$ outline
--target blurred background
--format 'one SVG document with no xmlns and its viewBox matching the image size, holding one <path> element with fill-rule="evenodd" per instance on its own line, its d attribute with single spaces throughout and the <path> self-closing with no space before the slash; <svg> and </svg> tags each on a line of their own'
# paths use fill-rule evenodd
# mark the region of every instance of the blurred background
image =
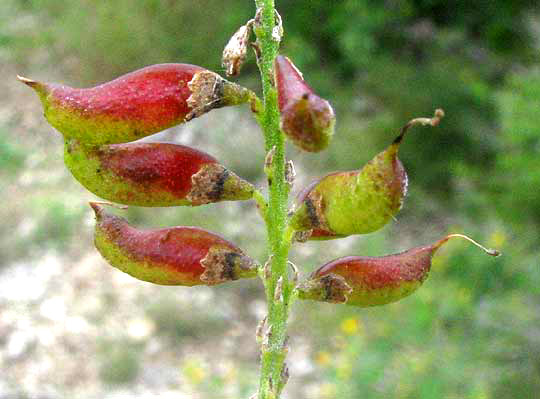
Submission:
<svg viewBox="0 0 540 399">
<path fill-rule="evenodd" d="M 276 2 L 284 21 L 285 35 L 282 52 L 291 57 L 315 91 L 334 105 L 338 118 L 336 135 L 329 149 L 319 154 L 305 154 L 290 146 L 288 153 L 298 171 L 295 193 L 314 178 L 336 170 L 357 169 L 388 145 L 402 125 L 413 117 L 430 116 L 436 107 L 444 108 L 447 116 L 438 128 L 414 128 L 401 147 L 400 156 L 410 175 L 410 193 L 396 221 L 377 233 L 328 242 L 295 245 L 290 257 L 306 274 L 328 261 L 344 255 L 385 255 L 432 242 L 453 231 L 467 234 L 504 254 L 495 260 L 463 241 L 453 241 L 437 254 L 430 278 L 415 295 L 385 307 L 362 309 L 309 302 L 298 303 L 291 318 L 291 381 L 283 397 L 293 399 L 460 398 L 537 399 L 540 388 L 540 11 L 537 1 L 347 0 L 293 0 Z M 212 288 L 161 287 L 139 282 L 105 264 L 92 245 L 93 216 L 86 202 L 96 198 L 79 185 L 63 166 L 62 136 L 45 122 L 38 97 L 15 79 L 17 75 L 79 87 L 92 86 L 147 65 L 165 62 L 193 63 L 221 72 L 221 50 L 236 29 L 254 15 L 253 1 L 118 0 L 114 1 L 0 0 L 0 221 L 0 398 L 20 399 L 93 398 L 247 398 L 256 390 L 259 359 L 253 332 L 266 311 L 260 281 L 243 281 Z M 261 134 L 246 106 L 219 110 L 150 138 L 187 144 L 211 153 L 243 177 L 263 187 L 262 163 L 264 158 Z M 266 256 L 265 232 L 252 203 L 225 203 L 195 208 L 131 208 L 122 214 L 139 227 L 197 225 L 223 234 L 263 262 Z M 252 54 L 238 82 L 260 93 L 256 67 Z"/>
</svg>

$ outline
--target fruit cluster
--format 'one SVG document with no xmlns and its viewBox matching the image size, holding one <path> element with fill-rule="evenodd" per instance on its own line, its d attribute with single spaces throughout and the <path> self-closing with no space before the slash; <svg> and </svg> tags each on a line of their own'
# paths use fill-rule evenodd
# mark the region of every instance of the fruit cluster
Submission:
<svg viewBox="0 0 540 399">
<path fill-rule="evenodd" d="M 222 201 L 247 200 L 253 197 L 254 187 L 221 164 L 212 156 L 196 149 L 171 143 L 143 143 L 134 141 L 195 118 L 215 108 L 254 101 L 254 94 L 248 90 L 224 79 L 215 73 L 194 65 L 182 64 L 161 64 L 147 67 L 93 88 L 77 89 L 62 85 L 42 83 L 20 77 L 21 81 L 36 90 L 42 102 L 46 119 L 63 134 L 65 145 L 64 162 L 73 175 L 85 188 L 102 198 L 119 204 L 155 207 L 184 205 L 195 206 Z M 216 234 L 194 227 L 176 227 L 168 229 L 144 231 L 129 226 L 125 220 L 106 213 L 98 202 L 90 203 L 96 214 L 95 245 L 102 255 L 113 266 L 141 280 L 167 285 L 212 285 L 242 278 L 256 277 L 258 265 L 236 246 Z"/>
<path fill-rule="evenodd" d="M 229 170 L 210 155 L 190 147 L 166 143 L 141 143 L 133 141 L 190 120 L 218 107 L 250 103 L 253 111 L 258 112 L 260 102 L 254 93 L 201 67 L 184 64 L 162 64 L 147 67 L 93 88 L 77 89 L 61 85 L 40 83 L 23 77 L 18 78 L 38 93 L 48 122 L 63 134 L 65 142 L 65 164 L 77 180 L 90 191 L 106 200 L 121 204 L 154 207 L 186 205 L 195 206 L 222 201 L 257 199 L 258 192 L 252 185 Z M 183 226 L 156 230 L 139 230 L 129 225 L 126 220 L 106 213 L 100 203 L 91 202 L 96 215 L 95 244 L 102 255 L 114 266 L 138 279 L 164 285 L 210 285 L 257 276 L 260 266 L 239 248 L 216 234 L 194 227 Z M 298 203 L 288 222 L 295 241 L 333 239 L 376 231 L 388 223 L 401 208 L 407 191 L 408 176 L 398 157 L 398 149 L 408 129 L 415 124 L 437 126 L 444 114 L 439 108 L 433 118 L 415 118 L 405 125 L 392 143 L 359 170 L 331 173 L 308 186 L 298 197 Z M 481 246 L 465 236 L 453 234 L 431 245 L 384 257 L 367 257 L 353 256 L 337 259 L 321 267 L 295 288 L 299 298 L 363 306 L 381 305 L 399 300 L 416 290 L 428 276 L 434 252 L 452 237 L 460 236 Z M 317 96 L 290 59 L 279 55 L 274 62 L 274 81 L 281 118 L 281 130 L 294 144 L 305 151 L 319 152 L 328 146 L 334 133 L 335 115 L 329 102 Z M 238 73 L 244 60 L 249 34 L 248 23 L 232 38 L 224 53 L 224 65 L 231 76 Z M 481 247 L 493 256 L 498 253 Z"/>
</svg>

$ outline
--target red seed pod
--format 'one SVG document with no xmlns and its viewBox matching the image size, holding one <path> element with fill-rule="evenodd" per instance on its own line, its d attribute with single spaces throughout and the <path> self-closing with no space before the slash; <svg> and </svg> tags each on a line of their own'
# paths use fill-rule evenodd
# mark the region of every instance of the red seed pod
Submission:
<svg viewBox="0 0 540 399">
<path fill-rule="evenodd" d="M 205 153 L 189 147 L 170 143 L 132 143 L 86 147 L 75 140 L 66 140 L 64 160 L 66 165 L 76 179 L 91 192 L 107 200 L 128 205 L 155 207 L 165 206 L 188 205 L 194 206 L 228 200 L 246 200 L 252 198 L 254 190 L 252 185 L 224 167 L 213 157 Z"/>
<path fill-rule="evenodd" d="M 431 245 L 414 248 L 398 254 L 381 257 L 351 256 L 337 259 L 324 265 L 317 270 L 304 282 L 298 288 L 300 298 L 336 303 L 343 303 L 363 307 L 382 305 L 397 301 L 411 294 L 418 289 L 428 276 L 431 266 L 431 261 L 434 254 L 439 248 L 451 238 L 460 237 L 468 240 L 481 248 L 490 255 L 495 256 L 501 255 L 498 251 L 485 248 L 468 237 L 460 234 L 451 234 Z"/>
<path fill-rule="evenodd" d="M 129 225 L 125 219 L 106 213 L 98 203 L 92 202 L 90 204 L 96 215 L 95 246 L 104 258 L 114 267 L 140 280 L 163 285 L 182 285 L 186 286 L 203 285 L 213 285 L 236 279 L 257 277 L 257 264 L 235 245 L 215 234 L 196 227 L 177 227 L 147 230 L 139 230 Z"/>
<path fill-rule="evenodd" d="M 281 128 L 290 140 L 305 151 L 314 152 L 319 152 L 327 147 L 334 133 L 335 117 L 334 112 L 329 102 L 316 95 L 313 90 L 304 80 L 300 72 L 287 57 L 279 55 L 275 61 L 275 80 L 278 93 L 278 102 L 281 115 Z"/>
<path fill-rule="evenodd" d="M 18 76 L 19 80 L 31 87 L 38 93 L 42 102 L 46 119 L 67 138 L 74 138 L 86 144 L 106 144 L 130 142 L 163 130 L 194 118 L 214 108 L 249 102 L 253 94 L 248 90 L 225 80 L 215 73 L 195 65 L 183 64 L 159 64 L 146 67 L 122 76 L 114 80 L 92 88 L 79 89 L 57 84 L 42 83 Z"/>
</svg>

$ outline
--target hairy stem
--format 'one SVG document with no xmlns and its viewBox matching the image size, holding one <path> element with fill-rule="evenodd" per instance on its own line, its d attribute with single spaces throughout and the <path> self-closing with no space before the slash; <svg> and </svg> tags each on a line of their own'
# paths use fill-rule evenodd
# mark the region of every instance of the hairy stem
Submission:
<svg viewBox="0 0 540 399">
<path fill-rule="evenodd" d="M 289 188 L 285 180 L 285 139 L 279 125 L 279 114 L 276 89 L 273 80 L 273 67 L 280 43 L 273 33 L 277 18 L 275 9 L 274 0 L 255 0 L 259 15 L 254 27 L 260 52 L 258 61 L 263 87 L 263 111 L 259 118 L 264 135 L 266 151 L 273 151 L 266 169 L 269 185 L 269 197 L 266 215 L 269 251 L 271 255 L 271 263 L 262 275 L 265 285 L 268 304 L 268 315 L 263 332 L 261 354 L 261 372 L 258 399 L 274 399 L 278 397 L 284 382 L 281 377 L 285 375 L 286 339 L 286 326 L 291 297 L 292 287 L 287 275 L 287 262 L 291 239 L 291 235 L 287 233 L 287 207 Z"/>
</svg>

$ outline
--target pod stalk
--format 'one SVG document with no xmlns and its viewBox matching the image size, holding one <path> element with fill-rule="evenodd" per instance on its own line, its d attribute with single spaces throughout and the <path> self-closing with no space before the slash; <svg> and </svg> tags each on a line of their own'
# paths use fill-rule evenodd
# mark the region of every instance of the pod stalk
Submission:
<svg viewBox="0 0 540 399">
<path fill-rule="evenodd" d="M 481 249 L 489 255 L 492 256 L 497 257 L 501 255 L 500 251 L 493 249 L 487 248 L 471 238 L 467 236 L 462 234 L 454 233 L 455 234 L 450 234 L 444 238 L 438 241 L 433 245 L 433 249 L 436 250 L 438 249 L 449 240 L 452 238 L 457 237 L 462 238 L 470 242 Z"/>
<path fill-rule="evenodd" d="M 426 126 L 428 125 L 434 127 L 438 125 L 445 114 L 442 109 L 436 109 L 432 118 L 421 117 L 419 118 L 415 118 L 411 120 L 401 128 L 400 133 L 396 138 L 392 144 L 400 144 L 408 130 L 413 126 L 418 125 Z"/>
</svg>

